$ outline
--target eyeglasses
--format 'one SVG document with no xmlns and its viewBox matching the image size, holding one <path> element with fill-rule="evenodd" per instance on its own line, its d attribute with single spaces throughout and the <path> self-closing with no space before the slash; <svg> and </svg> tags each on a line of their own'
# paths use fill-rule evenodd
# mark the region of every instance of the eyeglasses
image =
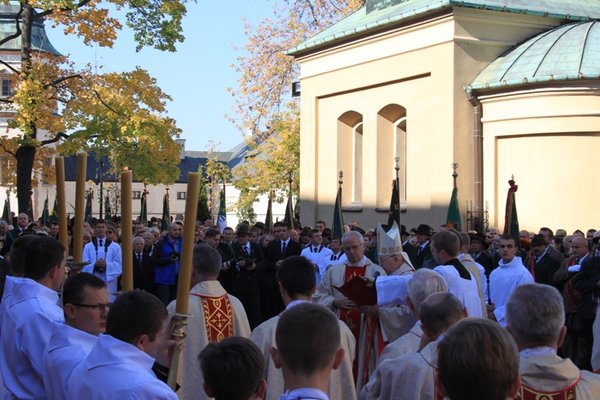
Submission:
<svg viewBox="0 0 600 400">
<path fill-rule="evenodd" d="M 74 303 L 70 303 L 75 306 L 80 307 L 91 309 L 96 309 L 99 311 L 103 311 L 107 310 L 111 307 L 112 303 L 98 304 L 94 304 L 92 305 L 88 304 Z"/>
<path fill-rule="evenodd" d="M 499 245 L 499 248 L 512 248 L 515 246 L 512 244 L 506 244 L 502 245 L 503 244 Z"/>
</svg>

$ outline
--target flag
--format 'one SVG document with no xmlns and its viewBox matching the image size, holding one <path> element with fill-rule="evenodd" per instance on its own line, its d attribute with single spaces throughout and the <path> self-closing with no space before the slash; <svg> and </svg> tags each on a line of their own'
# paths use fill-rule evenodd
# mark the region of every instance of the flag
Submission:
<svg viewBox="0 0 600 400">
<path fill-rule="evenodd" d="M 162 214 L 161 231 L 162 231 L 166 230 L 168 225 L 170 222 L 170 214 L 169 199 L 169 195 L 168 190 L 167 190 L 163 198 L 163 210 Z"/>
<path fill-rule="evenodd" d="M 332 238 L 337 238 L 341 239 L 343 235 L 343 228 L 344 224 L 343 219 L 341 203 L 342 199 L 342 191 L 341 187 L 339 187 L 335 202 L 333 221 L 332 228 Z"/>
<path fill-rule="evenodd" d="M 4 207 L 2 215 L 2 219 L 10 224 L 13 221 L 9 221 L 10 217 L 10 203 L 9 198 L 8 196 L 5 200 Z"/>
<path fill-rule="evenodd" d="M 268 206 L 266 214 L 265 225 L 265 232 L 268 233 L 272 233 L 273 229 L 273 221 L 272 206 L 273 196 L 273 192 L 272 189 L 269 193 Z"/>
<path fill-rule="evenodd" d="M 141 199 L 141 207 L 140 212 L 139 221 L 145 225 L 147 224 L 147 196 L 148 192 L 144 189 Z"/>
<path fill-rule="evenodd" d="M 395 221 L 399 227 L 400 225 L 400 206 L 399 201 L 398 180 L 394 178 L 393 183 L 392 195 L 391 197 L 389 211 L 387 226 L 388 231 L 392 226 Z"/>
<path fill-rule="evenodd" d="M 107 220 L 111 219 L 112 215 L 112 212 L 110 203 L 110 199 L 108 195 L 105 197 L 104 210 L 104 219 Z"/>
<path fill-rule="evenodd" d="M 289 224 L 290 229 L 295 229 L 294 222 L 295 221 L 294 216 L 293 203 L 292 194 L 290 190 L 287 203 L 284 220 Z"/>
<path fill-rule="evenodd" d="M 225 227 L 227 227 L 226 212 L 225 190 L 225 186 L 224 184 L 220 194 L 219 214 L 218 212 L 217 224 L 222 232 Z"/>
<path fill-rule="evenodd" d="M 84 217 L 84 221 L 90 223 L 91 223 L 92 219 L 92 207 L 93 191 L 89 190 L 87 193 L 85 206 Z"/>
<path fill-rule="evenodd" d="M 510 187 L 508 190 L 507 197 L 505 213 L 505 222 L 503 234 L 505 235 L 509 235 L 514 238 L 516 243 L 519 243 L 519 226 L 516 205 L 516 199 L 515 194 L 518 188 L 518 187 L 515 183 L 514 178 L 508 181 Z"/>
<path fill-rule="evenodd" d="M 448 209 L 446 221 L 448 226 L 460 230 L 461 222 L 461 218 L 458 201 L 458 192 L 457 187 L 454 187 L 452 193 Z"/>
<path fill-rule="evenodd" d="M 48 198 L 47 196 L 44 202 L 44 205 L 41 217 L 42 226 L 47 226 L 47 225 L 49 221 L 49 215 L 48 202 Z"/>
<path fill-rule="evenodd" d="M 56 219 L 58 218 L 59 211 L 58 210 L 58 206 L 57 197 L 55 197 L 55 199 L 51 215 Z"/>
</svg>

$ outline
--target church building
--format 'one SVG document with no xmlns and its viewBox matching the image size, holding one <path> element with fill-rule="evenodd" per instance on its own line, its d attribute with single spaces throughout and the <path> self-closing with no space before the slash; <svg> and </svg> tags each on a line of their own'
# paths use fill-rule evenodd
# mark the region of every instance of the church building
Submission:
<svg viewBox="0 0 600 400">
<path fill-rule="evenodd" d="M 599 227 L 600 169 L 594 167 L 600 147 L 600 21 L 600 1 L 591 0 L 368 0 L 363 8 L 289 51 L 301 68 L 301 220 L 306 223 L 320 219 L 331 220 L 338 186 L 338 172 L 343 171 L 342 206 L 345 221 L 355 220 L 365 227 L 387 222 L 392 186 L 398 168 L 403 223 L 409 227 L 425 222 L 435 228 L 444 223 L 453 185 L 453 163 L 457 163 L 459 202 L 464 226 L 475 229 L 482 220 L 486 225 L 503 228 L 508 181 L 513 177 L 518 186 L 516 201 L 521 228 L 536 231 L 542 226 L 571 230 Z"/>
</svg>

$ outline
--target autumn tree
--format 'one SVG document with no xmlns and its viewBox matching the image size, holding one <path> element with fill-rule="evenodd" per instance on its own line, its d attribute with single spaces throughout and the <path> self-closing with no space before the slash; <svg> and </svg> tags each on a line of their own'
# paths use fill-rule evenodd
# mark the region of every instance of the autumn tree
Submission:
<svg viewBox="0 0 600 400">
<path fill-rule="evenodd" d="M 65 57 L 35 48 L 32 33 L 44 19 L 63 28 L 65 35 L 77 35 L 88 45 L 112 46 L 122 25 L 111 13 L 124 12 L 126 24 L 133 29 L 138 51 L 146 45 L 161 50 L 174 51 L 176 43 L 183 40 L 181 21 L 186 12 L 185 0 L 110 0 L 102 3 L 90 0 L 19 0 L 2 6 L 14 16 L 14 29 L 0 40 L 0 46 L 6 47 L 10 45 L 20 54 L 20 66 L 0 60 L 0 64 L 12 72 L 15 90 L 14 95 L 0 99 L 4 111 L 15 115 L 9 122 L 9 129 L 21 131 L 18 135 L 7 134 L 0 139 L 0 148 L 16 159 L 16 179 L 19 213 L 26 210 L 32 185 L 32 174 L 40 149 L 56 145 L 67 154 L 80 150 L 93 150 L 108 155 L 116 168 L 127 166 L 133 169 L 135 178 L 151 183 L 171 183 L 177 178 L 178 147 L 173 139 L 179 134 L 174 121 L 165 116 L 165 105 L 169 98 L 157 85 L 155 80 L 140 68 L 126 73 L 95 74 L 89 68 L 76 71 Z"/>
<path fill-rule="evenodd" d="M 248 143 L 251 149 L 244 165 L 234 170 L 234 183 L 241 191 L 237 209 L 247 209 L 256 199 L 258 195 L 266 193 L 272 189 L 281 189 L 278 193 L 287 192 L 288 179 L 292 175 L 295 195 L 299 190 L 299 116 L 297 100 L 290 100 L 292 82 L 298 78 L 299 70 L 292 57 L 286 55 L 286 51 L 294 47 L 335 23 L 364 4 L 364 0 L 288 0 L 277 3 L 273 18 L 266 19 L 256 27 L 246 24 L 247 43 L 245 47 L 249 55 L 239 57 L 235 67 L 241 74 L 238 87 L 229 91 L 236 97 L 235 118 L 231 118 L 243 132 L 250 130 L 253 134 Z"/>
</svg>

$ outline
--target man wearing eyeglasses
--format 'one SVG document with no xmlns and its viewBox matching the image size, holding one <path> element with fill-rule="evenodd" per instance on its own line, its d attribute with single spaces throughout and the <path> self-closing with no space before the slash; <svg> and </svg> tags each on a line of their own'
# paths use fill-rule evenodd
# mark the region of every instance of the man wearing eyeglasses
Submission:
<svg viewBox="0 0 600 400">
<path fill-rule="evenodd" d="M 65 322 L 55 324 L 47 347 L 44 353 L 43 370 L 43 379 L 47 397 L 55 400 L 66 399 L 66 389 L 68 380 L 73 370 L 89 353 L 99 334 L 104 333 L 106 329 L 106 323 L 109 307 L 109 295 L 106 283 L 95 275 L 83 272 L 68 278 L 63 287 L 62 299 Z"/>
<path fill-rule="evenodd" d="M 499 248 L 501 260 L 499 262 L 498 268 L 494 269 L 490 275 L 488 290 L 488 298 L 492 301 L 487 307 L 488 318 L 495 320 L 503 326 L 506 326 L 505 316 L 506 310 L 506 304 L 511 294 L 516 287 L 525 284 L 534 283 L 534 278 L 523 264 L 521 258 L 517 255 L 517 250 L 514 238 L 508 235 L 502 235 L 499 241 Z"/>
</svg>

